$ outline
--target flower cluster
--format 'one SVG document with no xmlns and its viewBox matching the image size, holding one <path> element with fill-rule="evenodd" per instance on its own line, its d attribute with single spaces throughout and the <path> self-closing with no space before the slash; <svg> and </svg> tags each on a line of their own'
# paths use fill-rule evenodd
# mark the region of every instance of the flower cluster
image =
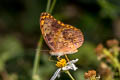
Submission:
<svg viewBox="0 0 120 80">
<path fill-rule="evenodd" d="M 66 66 L 67 64 L 65 59 L 62 59 L 58 61 L 56 65 L 57 67 L 61 68 Z"/>
<path fill-rule="evenodd" d="M 107 48 L 104 47 L 103 44 L 99 44 L 96 48 L 96 53 L 98 57 L 99 61 L 100 60 L 104 58 L 110 58 L 111 56 L 115 57 L 113 56 L 118 57 L 120 50 L 119 43 L 120 42 L 115 39 L 112 40 L 108 40 L 106 43 Z M 109 53 L 109 54 L 108 55 L 108 53 Z"/>
<path fill-rule="evenodd" d="M 88 80 L 99 80 L 100 78 L 101 77 L 96 77 L 96 71 L 94 70 L 90 70 L 84 74 L 85 79 Z"/>
<path fill-rule="evenodd" d="M 105 76 L 107 78 L 108 77 L 112 79 L 113 77 L 113 72 L 112 72 L 110 67 L 106 64 L 103 62 L 101 62 L 99 67 L 99 71 L 98 69 L 100 75 L 103 77 Z"/>
<path fill-rule="evenodd" d="M 50 80 L 54 80 L 58 77 L 60 77 L 60 72 L 63 71 L 74 70 L 75 72 L 78 68 L 75 66 L 74 62 L 75 64 L 78 60 L 79 59 L 72 60 L 68 62 L 64 59 L 59 59 L 61 60 L 57 61 L 56 65 L 58 68 Z"/>
<path fill-rule="evenodd" d="M 106 43 L 108 47 L 112 47 L 117 46 L 119 45 L 119 41 L 115 39 L 111 40 L 108 40 Z"/>
<path fill-rule="evenodd" d="M 119 77 L 120 77 L 120 63 L 118 58 L 120 54 L 120 50 L 119 41 L 115 39 L 112 40 L 108 40 L 106 43 L 106 47 L 105 48 L 103 44 L 99 44 L 96 48 L 96 52 L 98 59 L 99 61 L 100 59 L 101 64 L 100 62 L 100 66 L 99 71 L 101 76 L 102 74 L 102 77 L 107 77 L 107 80 L 109 80 L 111 78 L 112 79 L 114 75 L 115 77 L 116 71 L 116 69 Z M 111 65 L 106 65 L 109 63 Z M 111 69 L 112 68 L 114 69 Z"/>
</svg>

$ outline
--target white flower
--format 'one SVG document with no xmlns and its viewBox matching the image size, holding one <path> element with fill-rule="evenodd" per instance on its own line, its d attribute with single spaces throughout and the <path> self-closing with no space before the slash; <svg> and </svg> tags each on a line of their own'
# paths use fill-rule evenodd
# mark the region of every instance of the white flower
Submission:
<svg viewBox="0 0 120 80">
<path fill-rule="evenodd" d="M 60 77 L 60 72 L 63 71 L 72 70 L 76 71 L 78 69 L 75 65 L 74 63 L 75 63 L 80 59 L 74 59 L 76 60 L 72 60 L 68 62 L 67 61 L 67 65 L 61 68 L 58 68 L 50 80 L 54 80 L 58 77 Z"/>
</svg>

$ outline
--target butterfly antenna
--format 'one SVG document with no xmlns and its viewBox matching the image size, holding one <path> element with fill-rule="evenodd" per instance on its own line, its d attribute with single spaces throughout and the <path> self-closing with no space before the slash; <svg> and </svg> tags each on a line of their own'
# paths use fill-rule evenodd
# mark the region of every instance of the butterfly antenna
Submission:
<svg viewBox="0 0 120 80">
<path fill-rule="evenodd" d="M 39 50 L 42 51 L 50 51 L 48 50 Z"/>
<path fill-rule="evenodd" d="M 49 50 L 40 50 L 40 52 L 49 52 Z"/>
</svg>

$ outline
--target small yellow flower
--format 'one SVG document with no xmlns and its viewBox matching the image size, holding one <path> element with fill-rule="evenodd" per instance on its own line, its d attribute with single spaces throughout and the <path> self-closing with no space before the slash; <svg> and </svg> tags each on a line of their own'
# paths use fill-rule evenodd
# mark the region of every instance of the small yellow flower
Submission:
<svg viewBox="0 0 120 80">
<path fill-rule="evenodd" d="M 64 59 L 62 59 L 58 61 L 57 62 L 56 66 L 61 68 L 66 66 L 66 60 Z"/>
</svg>

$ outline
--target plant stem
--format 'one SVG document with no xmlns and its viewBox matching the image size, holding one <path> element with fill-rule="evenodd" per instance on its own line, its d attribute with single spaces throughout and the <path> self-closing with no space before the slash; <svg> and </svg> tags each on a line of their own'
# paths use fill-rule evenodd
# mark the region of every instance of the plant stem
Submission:
<svg viewBox="0 0 120 80">
<path fill-rule="evenodd" d="M 72 75 L 71 75 L 69 71 L 66 71 L 66 72 L 72 80 L 75 80 Z"/>
<path fill-rule="evenodd" d="M 69 71 L 66 71 L 66 72 L 72 80 L 75 80 L 72 76 Z M 70 61 L 66 54 L 65 53 L 65 57 L 69 63 L 69 61 Z"/>
<path fill-rule="evenodd" d="M 114 48 L 113 46 L 114 56 L 117 58 L 119 54 L 119 49 L 116 45 Z"/>
<path fill-rule="evenodd" d="M 37 73 L 38 69 L 38 68 L 40 60 L 40 52 L 42 45 L 43 39 L 42 35 L 41 35 L 37 48 L 36 52 L 35 57 L 33 68 L 32 80 L 40 80 L 39 78 L 38 71 Z M 50 9 L 51 0 L 48 0 L 46 10 L 46 12 L 50 12 L 48 11 L 52 12 L 53 8 L 54 8 L 56 1 L 56 0 L 53 1 L 51 9 L 52 9 L 51 11 L 48 9 Z"/>
<path fill-rule="evenodd" d="M 53 10 L 55 6 L 56 2 L 56 0 L 53 0 L 53 3 L 52 4 L 49 12 L 52 13 Z"/>
<path fill-rule="evenodd" d="M 48 0 L 46 10 L 46 12 L 49 12 L 51 0 Z"/>
<path fill-rule="evenodd" d="M 35 58 L 34 62 L 33 71 L 32 79 L 35 80 L 39 80 L 38 73 L 37 73 L 40 59 L 40 52 L 42 45 L 43 39 L 41 35 L 36 51 Z"/>
<path fill-rule="evenodd" d="M 117 58 L 112 56 L 108 50 L 106 49 L 103 50 L 103 51 L 105 55 L 109 57 L 111 60 L 114 68 L 117 69 L 118 69 L 119 73 L 120 76 L 120 64 Z"/>
</svg>

